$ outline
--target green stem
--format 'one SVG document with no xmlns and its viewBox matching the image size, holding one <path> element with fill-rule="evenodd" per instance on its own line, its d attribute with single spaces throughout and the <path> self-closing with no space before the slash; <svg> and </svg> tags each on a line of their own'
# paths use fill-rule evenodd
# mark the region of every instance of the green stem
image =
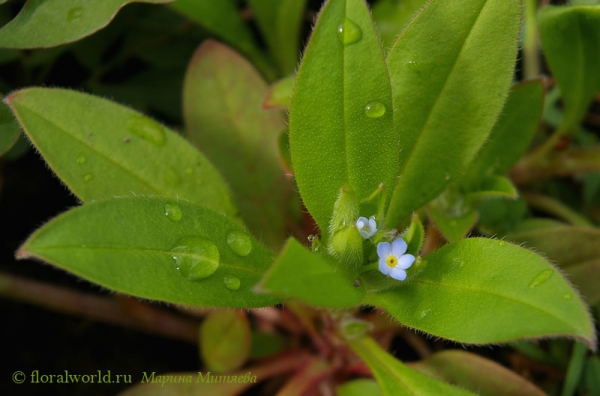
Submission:
<svg viewBox="0 0 600 396">
<path fill-rule="evenodd" d="M 571 357 L 565 379 L 561 396 L 570 396 L 574 395 L 582 374 L 587 353 L 587 347 L 582 342 L 576 341 L 574 345 Z"/>
<path fill-rule="evenodd" d="M 523 193 L 522 195 L 526 202 L 532 207 L 543 211 L 553 215 L 575 226 L 590 227 L 595 227 L 595 225 L 589 220 L 556 199 L 535 193 Z"/>
<path fill-rule="evenodd" d="M 534 78 L 540 75 L 539 42 L 539 41 L 536 17 L 537 7 L 537 0 L 526 0 L 525 5 L 525 19 L 524 40 L 523 49 L 524 77 L 526 80 Z"/>
</svg>

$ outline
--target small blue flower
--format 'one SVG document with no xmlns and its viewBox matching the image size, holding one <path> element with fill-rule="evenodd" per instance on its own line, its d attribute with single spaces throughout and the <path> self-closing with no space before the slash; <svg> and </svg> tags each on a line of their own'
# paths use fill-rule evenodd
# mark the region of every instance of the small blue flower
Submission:
<svg viewBox="0 0 600 396">
<path fill-rule="evenodd" d="M 367 239 L 374 235 L 377 231 L 377 227 L 375 219 L 372 217 L 369 219 L 360 216 L 356 222 L 356 227 L 363 238 Z"/>
<path fill-rule="evenodd" d="M 385 275 L 391 276 L 393 278 L 402 281 L 406 279 L 407 275 L 405 270 L 411 266 L 415 260 L 414 256 L 410 254 L 404 254 L 407 249 L 407 243 L 401 238 L 394 240 L 391 245 L 387 242 L 382 242 L 378 244 L 377 251 L 379 258 L 379 270 Z"/>
</svg>

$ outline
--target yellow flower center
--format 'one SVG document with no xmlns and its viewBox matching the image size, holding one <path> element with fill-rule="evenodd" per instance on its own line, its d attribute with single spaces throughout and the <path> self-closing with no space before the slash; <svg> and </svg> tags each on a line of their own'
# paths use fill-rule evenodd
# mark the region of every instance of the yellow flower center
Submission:
<svg viewBox="0 0 600 396">
<path fill-rule="evenodd" d="M 387 257 L 386 262 L 388 266 L 392 268 L 396 266 L 397 264 L 397 260 L 395 256 L 391 255 Z"/>
</svg>

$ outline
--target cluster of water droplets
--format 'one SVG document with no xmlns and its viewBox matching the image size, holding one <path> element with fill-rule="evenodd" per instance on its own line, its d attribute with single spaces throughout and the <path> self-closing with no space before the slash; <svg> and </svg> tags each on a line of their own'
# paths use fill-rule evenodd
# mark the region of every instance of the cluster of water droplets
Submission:
<svg viewBox="0 0 600 396">
<path fill-rule="evenodd" d="M 345 18 L 343 23 L 338 26 L 337 33 L 339 41 L 345 46 L 349 46 L 358 43 L 363 38 L 363 32 L 359 25 L 349 18 Z M 365 115 L 370 118 L 381 118 L 386 112 L 386 107 L 381 101 L 373 101 L 366 104 L 364 110 Z"/>
<path fill-rule="evenodd" d="M 170 250 L 171 256 L 175 262 L 178 273 L 189 281 L 199 281 L 210 277 L 219 269 L 221 255 L 218 247 L 210 240 L 204 237 L 195 235 L 181 237 L 175 242 Z M 228 233 L 226 241 L 227 246 L 237 255 L 241 257 L 247 256 L 251 253 L 253 246 L 249 235 L 242 231 L 234 230 Z M 167 203 L 164 207 L 164 215 L 170 220 L 174 222 L 180 222 L 184 217 L 181 208 L 176 203 Z M 240 289 L 241 285 L 241 281 L 238 277 L 231 274 L 228 274 L 223 277 L 223 286 L 229 290 L 235 291 Z"/>
</svg>

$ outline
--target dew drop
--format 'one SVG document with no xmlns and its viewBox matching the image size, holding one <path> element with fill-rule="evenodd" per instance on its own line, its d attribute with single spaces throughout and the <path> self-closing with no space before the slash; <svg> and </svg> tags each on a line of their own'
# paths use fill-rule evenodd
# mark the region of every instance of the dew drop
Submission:
<svg viewBox="0 0 600 396">
<path fill-rule="evenodd" d="M 163 178 L 164 182 L 168 185 L 172 187 L 177 187 L 181 182 L 181 180 L 179 174 L 173 169 L 169 167 L 164 168 Z"/>
<path fill-rule="evenodd" d="M 228 289 L 234 291 L 240 290 L 239 289 L 241 285 L 241 282 L 239 278 L 232 275 L 228 275 L 224 277 L 223 282 L 224 286 Z"/>
<path fill-rule="evenodd" d="M 88 173 L 83 176 L 83 182 L 86 183 L 90 182 L 93 178 L 93 174 L 89 173 Z"/>
<path fill-rule="evenodd" d="M 83 154 L 81 154 L 77 157 L 76 162 L 77 164 L 82 165 L 86 163 L 87 161 L 87 159 L 85 155 Z"/>
<path fill-rule="evenodd" d="M 530 288 L 534 288 L 539 286 L 547 282 L 551 277 L 553 273 L 553 271 L 549 269 L 543 271 L 539 274 L 533 278 L 529 285 Z"/>
<path fill-rule="evenodd" d="M 246 234 L 242 232 L 238 231 L 233 231 L 229 233 L 227 239 L 227 243 L 232 250 L 239 256 L 247 256 L 251 252 L 252 248 L 252 243 L 250 237 Z"/>
<path fill-rule="evenodd" d="M 369 103 L 365 106 L 365 115 L 370 118 L 379 118 L 385 114 L 386 110 L 385 105 L 382 103 L 378 101 L 374 101 Z"/>
<path fill-rule="evenodd" d="M 179 206 L 175 204 L 167 203 L 164 207 L 166 217 L 170 220 L 176 222 L 180 221 L 182 218 L 182 212 Z"/>
<path fill-rule="evenodd" d="M 345 18 L 344 23 L 338 27 L 338 37 L 341 42 L 345 45 L 350 45 L 355 43 L 361 40 L 362 36 L 362 31 L 360 27 L 354 22 L 348 18 Z"/>
<path fill-rule="evenodd" d="M 211 276 L 216 271 L 219 266 L 220 255 L 217 246 L 207 239 L 199 236 L 185 236 L 176 241 L 170 251 L 172 257 L 175 261 L 177 269 L 181 276 L 191 281 L 201 280 Z"/>
<path fill-rule="evenodd" d="M 74 22 L 80 19 L 83 15 L 83 8 L 81 7 L 76 7 L 69 9 L 67 13 L 67 21 L 70 22 Z"/>
<path fill-rule="evenodd" d="M 504 247 L 506 244 L 507 243 L 503 240 L 502 239 L 499 243 L 499 244 L 500 247 Z"/>
<path fill-rule="evenodd" d="M 127 127 L 130 131 L 156 146 L 163 146 L 166 141 L 165 133 L 163 127 L 157 123 L 149 119 L 136 114 L 128 120 Z"/>
<path fill-rule="evenodd" d="M 563 295 L 563 299 L 566 300 L 571 300 L 572 296 L 571 294 L 567 293 Z"/>
</svg>

